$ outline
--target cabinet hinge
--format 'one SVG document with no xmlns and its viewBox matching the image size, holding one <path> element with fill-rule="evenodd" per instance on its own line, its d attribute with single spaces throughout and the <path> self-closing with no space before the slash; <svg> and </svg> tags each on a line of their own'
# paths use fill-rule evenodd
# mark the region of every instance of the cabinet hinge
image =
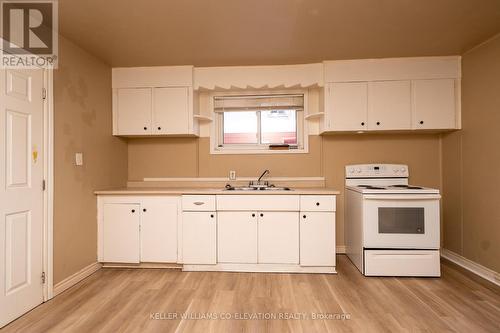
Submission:
<svg viewBox="0 0 500 333">
<path fill-rule="evenodd" d="M 46 273 L 44 272 L 42 272 L 41 277 L 42 284 L 45 284 L 46 282 Z"/>
<path fill-rule="evenodd" d="M 46 88 L 42 88 L 42 99 L 45 100 L 47 96 L 47 93 Z"/>
<path fill-rule="evenodd" d="M 42 191 L 45 191 L 46 189 L 46 180 L 44 180 L 46 179 L 42 180 Z"/>
</svg>

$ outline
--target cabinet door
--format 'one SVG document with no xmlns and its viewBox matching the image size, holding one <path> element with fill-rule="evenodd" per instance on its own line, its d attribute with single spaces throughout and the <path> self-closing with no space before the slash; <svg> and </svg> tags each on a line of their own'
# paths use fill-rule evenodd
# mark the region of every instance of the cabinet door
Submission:
<svg viewBox="0 0 500 333">
<path fill-rule="evenodd" d="M 179 199 L 174 197 L 149 197 L 141 199 L 141 226 L 140 230 L 141 250 L 140 254 L 141 262 L 152 262 L 173 263 L 177 262 L 177 228 Z"/>
<path fill-rule="evenodd" d="M 154 91 L 153 118 L 153 133 L 158 134 L 189 134 L 189 115 L 188 88 L 184 87 L 171 87 L 167 88 L 155 88 Z"/>
<path fill-rule="evenodd" d="M 366 82 L 350 82 L 346 83 L 329 83 L 326 105 L 326 129 L 334 131 L 350 131 L 365 130 L 367 127 L 368 85 Z"/>
<path fill-rule="evenodd" d="M 400 130 L 411 129 L 411 85 L 410 81 L 378 81 L 369 83 L 369 95 L 368 128 L 371 130 Z"/>
<path fill-rule="evenodd" d="M 150 88 L 121 88 L 123 89 L 118 89 L 117 98 L 118 135 L 140 135 L 151 134 L 152 101 L 151 90 Z"/>
<path fill-rule="evenodd" d="M 281 264 L 299 264 L 299 212 L 259 212 L 258 239 L 258 263 Z"/>
<path fill-rule="evenodd" d="M 258 220 L 256 212 L 219 212 L 217 216 L 218 250 L 218 262 L 225 263 L 257 263 L 257 222 Z"/>
<path fill-rule="evenodd" d="M 329 212 L 301 212 L 300 221 L 300 266 L 335 266 L 335 213 Z"/>
<path fill-rule="evenodd" d="M 183 212 L 183 228 L 182 232 L 183 236 L 183 264 L 216 264 L 216 212 Z"/>
<path fill-rule="evenodd" d="M 139 234 L 140 212 L 140 204 L 107 203 L 103 207 L 103 261 L 115 263 L 139 263 L 139 255 L 140 243 Z"/>
<path fill-rule="evenodd" d="M 435 79 L 433 80 L 416 80 L 412 82 L 413 88 L 413 114 L 412 121 L 414 129 L 452 129 L 456 128 L 456 104 L 455 79 Z"/>
</svg>

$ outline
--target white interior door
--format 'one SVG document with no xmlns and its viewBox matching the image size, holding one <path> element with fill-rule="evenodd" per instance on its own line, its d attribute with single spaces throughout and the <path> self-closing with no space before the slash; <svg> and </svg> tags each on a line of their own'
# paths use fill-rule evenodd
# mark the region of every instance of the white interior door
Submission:
<svg viewBox="0 0 500 333">
<path fill-rule="evenodd" d="M 43 101 L 42 97 L 43 79 L 43 70 L 0 70 L 0 163 L 0 310 L 0 328 L 43 302 L 43 286 L 41 277 L 43 268 L 43 192 L 42 188 L 43 176 Z"/>
</svg>

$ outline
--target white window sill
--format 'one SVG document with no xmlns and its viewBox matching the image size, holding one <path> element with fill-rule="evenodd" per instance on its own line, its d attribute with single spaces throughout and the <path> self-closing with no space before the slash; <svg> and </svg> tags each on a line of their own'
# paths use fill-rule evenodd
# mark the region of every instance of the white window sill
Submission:
<svg viewBox="0 0 500 333">
<path fill-rule="evenodd" d="M 303 154 L 308 153 L 308 149 L 302 149 L 282 150 L 278 150 L 256 149 L 229 149 L 217 150 L 211 149 L 210 154 L 221 155 L 234 155 L 238 154 L 240 155 L 247 154 L 251 154 L 255 155 L 260 154 Z"/>
</svg>

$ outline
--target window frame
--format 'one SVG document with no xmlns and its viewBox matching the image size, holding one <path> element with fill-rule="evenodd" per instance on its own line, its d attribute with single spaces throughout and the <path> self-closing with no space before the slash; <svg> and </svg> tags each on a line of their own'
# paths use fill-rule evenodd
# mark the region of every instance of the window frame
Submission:
<svg viewBox="0 0 500 333">
<path fill-rule="evenodd" d="M 287 90 L 269 91 L 243 91 L 213 92 L 209 94 L 210 109 L 213 118 L 210 134 L 210 154 L 295 154 L 308 153 L 308 125 L 305 118 L 304 118 L 308 111 L 308 90 Z M 219 112 L 215 112 L 214 103 L 214 98 L 223 96 L 266 95 L 283 95 L 286 94 L 302 94 L 304 97 L 304 106 L 302 111 L 296 111 L 296 123 L 298 148 L 286 150 L 269 150 L 269 144 L 232 144 L 219 147 L 219 144 L 223 144 L 223 113 Z M 257 116 L 257 122 L 258 126 L 257 130 L 257 134 L 261 139 L 261 117 Z"/>
</svg>

